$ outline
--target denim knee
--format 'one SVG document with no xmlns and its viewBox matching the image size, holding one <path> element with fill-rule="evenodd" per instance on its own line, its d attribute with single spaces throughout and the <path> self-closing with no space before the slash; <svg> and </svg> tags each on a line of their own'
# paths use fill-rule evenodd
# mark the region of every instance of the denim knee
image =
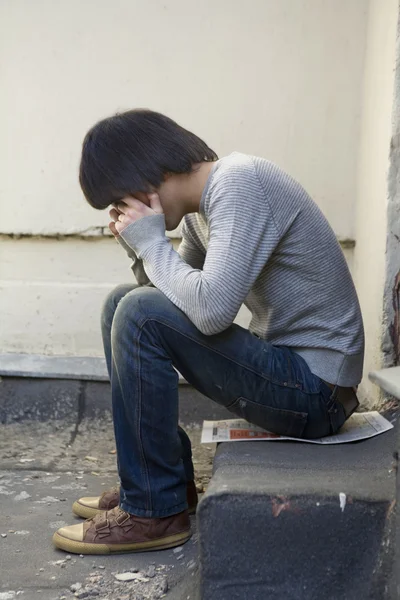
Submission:
<svg viewBox="0 0 400 600">
<path fill-rule="evenodd" d="M 135 289 L 140 286 L 135 286 L 126 284 L 119 285 L 109 292 L 105 299 L 102 307 L 101 316 L 101 321 L 103 326 L 105 325 L 111 328 L 112 321 L 116 310 L 118 305 L 122 298 Z"/>
<path fill-rule="evenodd" d="M 115 310 L 112 326 L 112 336 L 115 341 L 126 329 L 128 323 L 135 324 L 139 327 L 148 319 L 165 316 L 170 311 L 178 310 L 174 305 L 162 292 L 155 288 L 149 287 L 139 287 L 124 296 L 119 302 Z"/>
</svg>

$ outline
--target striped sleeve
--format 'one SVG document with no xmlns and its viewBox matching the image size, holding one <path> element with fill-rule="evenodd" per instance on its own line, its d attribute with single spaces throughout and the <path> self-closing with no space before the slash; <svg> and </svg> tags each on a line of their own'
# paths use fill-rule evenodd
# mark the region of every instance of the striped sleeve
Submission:
<svg viewBox="0 0 400 600">
<path fill-rule="evenodd" d="M 182 226 L 182 240 L 180 244 L 178 249 L 178 253 L 183 260 L 189 265 L 195 269 L 203 269 L 205 258 L 205 253 L 198 247 L 190 234 L 187 226 L 184 220 Z"/>
<path fill-rule="evenodd" d="M 144 269 L 143 262 L 141 259 L 139 259 L 134 251 L 124 240 L 120 235 L 116 239 L 120 245 L 124 248 L 129 258 L 132 260 L 131 269 L 137 282 L 141 286 L 145 286 L 152 284 Z"/>
<path fill-rule="evenodd" d="M 178 248 L 178 253 L 185 262 L 193 267 L 193 268 L 202 269 L 204 262 L 205 254 L 198 248 L 187 229 L 187 228 L 184 222 L 182 225 L 182 240 Z M 137 257 L 135 252 L 125 241 L 120 235 L 116 239 L 125 250 L 129 258 L 132 260 L 131 269 L 138 284 L 141 286 L 151 285 L 151 281 L 145 271 L 142 259 Z"/>
<path fill-rule="evenodd" d="M 210 191 L 206 215 L 209 227 L 209 240 L 207 252 L 202 270 L 189 266 L 174 249 L 162 232 L 161 215 L 148 217 L 130 225 L 122 233 L 125 240 L 143 260 L 145 271 L 151 280 L 177 307 L 181 309 L 203 334 L 212 335 L 223 331 L 232 324 L 240 307 L 279 241 L 279 236 L 271 212 L 252 163 L 245 167 L 220 175 Z"/>
</svg>

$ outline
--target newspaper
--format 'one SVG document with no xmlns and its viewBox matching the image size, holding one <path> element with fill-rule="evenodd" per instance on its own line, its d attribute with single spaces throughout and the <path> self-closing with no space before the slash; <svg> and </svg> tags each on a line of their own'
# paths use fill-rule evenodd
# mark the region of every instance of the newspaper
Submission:
<svg viewBox="0 0 400 600">
<path fill-rule="evenodd" d="M 393 425 L 385 418 L 376 411 L 361 413 L 354 413 L 346 422 L 337 434 L 323 438 L 313 439 L 302 439 L 278 435 L 269 432 L 249 423 L 243 419 L 233 419 L 214 421 L 204 421 L 203 426 L 201 443 L 226 442 L 253 441 L 275 441 L 290 440 L 318 444 L 335 444 L 346 443 L 369 438 L 385 432 L 393 428 Z"/>
</svg>

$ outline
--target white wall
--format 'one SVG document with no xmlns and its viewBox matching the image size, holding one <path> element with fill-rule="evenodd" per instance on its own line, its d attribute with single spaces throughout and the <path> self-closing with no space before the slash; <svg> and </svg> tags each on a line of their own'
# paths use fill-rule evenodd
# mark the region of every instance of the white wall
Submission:
<svg viewBox="0 0 400 600">
<path fill-rule="evenodd" d="M 107 215 L 85 205 L 77 180 L 80 146 L 85 132 L 96 120 L 120 110 L 140 105 L 163 111 L 203 137 L 221 155 L 237 150 L 265 156 L 279 163 L 301 182 L 324 210 L 340 239 L 354 236 L 353 208 L 357 181 L 356 167 L 365 41 L 367 0 L 240 0 L 57 0 L 3 0 L 0 4 L 0 233 L 54 234 L 79 232 L 108 223 Z M 0 342 L 2 351 L 72 354 L 101 354 L 98 320 L 102 298 L 115 283 L 132 280 L 127 259 L 111 239 L 93 242 L 3 238 L 0 247 Z"/>
<path fill-rule="evenodd" d="M 28 239 L 15 240 L 0 239 L 0 312 L 1 352 L 22 352 L 36 354 L 50 354 L 92 356 L 103 356 L 100 329 L 100 313 L 104 298 L 111 289 L 121 283 L 135 283 L 128 258 L 114 239 L 93 239 L 83 240 L 64 240 L 44 239 L 33 242 Z M 236 321 L 243 326 L 248 326 L 250 312 L 243 306 Z M 351 250 L 344 252 L 351 268 Z"/>
<path fill-rule="evenodd" d="M 356 209 L 356 244 L 353 271 L 363 313 L 366 336 L 366 346 L 365 375 L 361 389 L 365 404 L 372 407 L 378 400 L 380 390 L 367 379 L 368 372 L 381 367 L 382 358 L 381 342 L 382 338 L 383 303 L 385 268 L 385 250 L 386 244 L 388 183 L 387 179 L 391 134 L 391 121 L 393 97 L 396 35 L 398 12 L 398 0 L 371 0 L 368 21 L 367 43 L 363 89 L 363 104 L 359 153 L 358 186 Z"/>
<path fill-rule="evenodd" d="M 129 267 L 131 262 L 114 239 L 93 239 L 83 240 L 62 240 L 44 239 L 33 242 L 28 239 L 16 241 L 6 239 L 0 240 L 0 306 L 1 352 L 19 352 L 37 354 L 50 354 L 92 356 L 103 356 L 100 328 L 100 316 L 102 304 L 108 292 L 121 283 L 134 284 L 135 280 Z M 250 314 L 244 306 L 237 321 L 247 327 Z"/>
<path fill-rule="evenodd" d="M 0 152 L 0 232 L 73 232 L 106 222 L 106 215 L 85 206 L 77 181 L 77 168 L 82 138 L 93 122 L 118 110 L 142 105 L 163 111 L 203 137 L 221 155 L 237 150 L 272 158 L 301 181 L 325 211 L 340 238 L 353 236 L 353 202 L 356 186 L 355 170 L 367 0 L 253 0 L 249 4 L 240 0 L 55 0 L 4 0 L 0 4 L 1 75 L 0 116 L 1 147 Z"/>
</svg>

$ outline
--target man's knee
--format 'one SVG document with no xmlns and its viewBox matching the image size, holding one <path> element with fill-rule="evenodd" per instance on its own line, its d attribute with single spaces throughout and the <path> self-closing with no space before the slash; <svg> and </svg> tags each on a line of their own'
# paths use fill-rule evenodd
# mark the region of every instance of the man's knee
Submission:
<svg viewBox="0 0 400 600">
<path fill-rule="evenodd" d="M 120 329 L 125 328 L 128 322 L 137 324 L 140 327 L 147 320 L 152 318 L 157 320 L 157 317 L 164 317 L 172 311 L 178 310 L 174 305 L 162 292 L 155 288 L 151 287 L 140 287 L 126 294 L 119 302 L 115 312 L 113 324 L 113 334 L 118 335 Z"/>
<path fill-rule="evenodd" d="M 109 292 L 104 301 L 101 315 L 102 319 L 102 323 L 107 324 L 111 326 L 116 309 L 121 300 L 130 292 L 131 292 L 139 286 L 135 286 L 126 284 L 118 285 L 118 286 Z"/>
</svg>

